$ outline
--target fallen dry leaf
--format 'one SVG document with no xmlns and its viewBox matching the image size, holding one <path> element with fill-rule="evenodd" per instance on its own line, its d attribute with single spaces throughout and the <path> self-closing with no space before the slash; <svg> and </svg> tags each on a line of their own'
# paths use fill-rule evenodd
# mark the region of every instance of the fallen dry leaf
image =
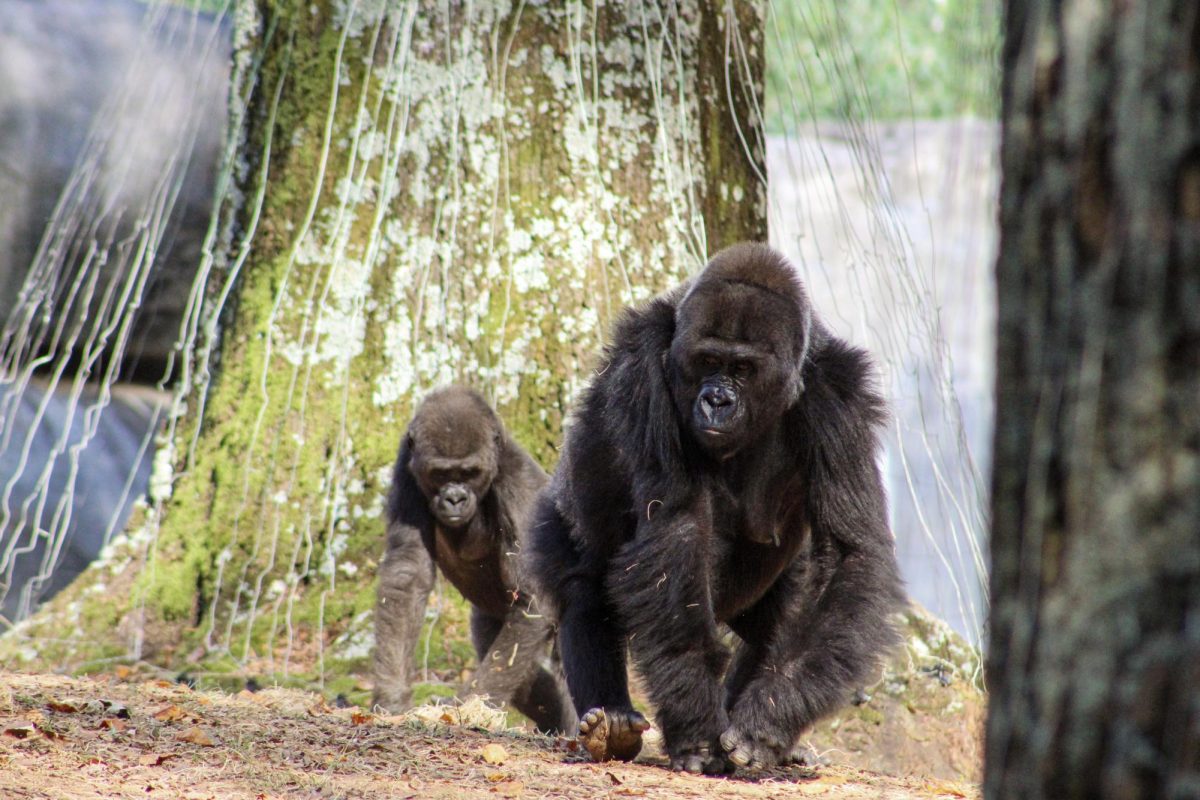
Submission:
<svg viewBox="0 0 1200 800">
<path fill-rule="evenodd" d="M 192 743 L 200 746 L 209 747 L 214 746 L 214 742 L 203 730 L 196 726 L 193 726 L 181 734 L 177 738 L 178 741 Z"/>
<path fill-rule="evenodd" d="M 53 711 L 63 713 L 76 713 L 80 710 L 80 706 L 76 703 L 69 701 L 62 701 L 50 700 L 46 705 Z"/>
<path fill-rule="evenodd" d="M 138 758 L 137 763 L 143 766 L 159 766 L 168 760 L 176 757 L 176 754 L 171 753 L 161 754 L 144 754 Z"/>
<path fill-rule="evenodd" d="M 486 763 L 496 765 L 502 765 L 508 759 L 508 755 L 505 749 L 499 744 L 491 743 L 483 747 L 482 752 L 483 759 Z"/>
<path fill-rule="evenodd" d="M 102 700 L 101 702 L 104 709 L 105 709 L 114 716 L 124 719 L 130 719 L 130 713 L 128 709 L 124 704 L 108 700 Z"/>
<path fill-rule="evenodd" d="M 493 787 L 492 791 L 507 797 L 518 797 L 524 790 L 524 784 L 519 781 L 508 781 L 500 783 Z"/>
<path fill-rule="evenodd" d="M 118 680 L 127 681 L 134 673 L 134 669 L 126 665 L 117 665 L 114 670 L 114 673 Z"/>
<path fill-rule="evenodd" d="M 128 723 L 127 721 L 115 718 L 106 718 L 101 720 L 98 727 L 101 729 L 112 730 L 116 732 L 124 732 L 128 727 Z"/>
<path fill-rule="evenodd" d="M 351 722 L 355 725 L 362 725 L 370 723 L 374 720 L 374 716 L 369 713 L 356 710 L 351 715 Z"/>
<path fill-rule="evenodd" d="M 25 739 L 37 734 L 37 728 L 33 723 L 25 721 L 19 721 L 11 724 L 3 730 L 4 735 L 19 739 Z"/>
<path fill-rule="evenodd" d="M 325 714 L 331 713 L 332 709 L 324 699 L 325 698 L 320 698 L 318 701 L 308 708 L 308 713 L 313 716 L 317 716 Z"/>
<path fill-rule="evenodd" d="M 964 790 L 957 786 L 939 781 L 926 781 L 923 788 L 927 791 L 937 795 L 965 798 L 967 795 Z"/>
<path fill-rule="evenodd" d="M 153 717 L 158 720 L 164 722 L 175 722 L 187 719 L 190 715 L 185 709 L 177 705 L 173 704 L 165 707 L 154 713 Z"/>
</svg>

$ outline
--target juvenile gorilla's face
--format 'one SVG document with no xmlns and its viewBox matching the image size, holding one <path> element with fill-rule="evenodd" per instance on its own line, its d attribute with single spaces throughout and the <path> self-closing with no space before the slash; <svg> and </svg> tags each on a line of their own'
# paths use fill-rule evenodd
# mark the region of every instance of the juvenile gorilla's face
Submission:
<svg viewBox="0 0 1200 800">
<path fill-rule="evenodd" d="M 443 526 L 454 529 L 466 526 L 475 516 L 481 499 L 490 488 L 491 476 L 479 463 L 479 459 L 473 457 L 463 460 L 432 458 L 423 466 L 423 475 L 418 476 L 418 483 L 430 501 L 431 512 Z"/>
<path fill-rule="evenodd" d="M 697 286 L 680 307 L 669 356 L 673 398 L 681 416 L 700 445 L 718 457 L 729 457 L 765 432 L 795 401 L 799 389 L 795 316 L 777 298 L 741 285 Z"/>
<path fill-rule="evenodd" d="M 480 420 L 474 420 L 472 425 L 440 425 L 416 426 L 412 441 L 412 456 L 409 468 L 422 492 L 428 500 L 431 512 L 440 524 L 449 529 L 459 529 L 469 524 L 477 513 L 481 502 L 490 489 L 497 470 L 497 433 L 489 429 L 481 430 Z"/>
</svg>

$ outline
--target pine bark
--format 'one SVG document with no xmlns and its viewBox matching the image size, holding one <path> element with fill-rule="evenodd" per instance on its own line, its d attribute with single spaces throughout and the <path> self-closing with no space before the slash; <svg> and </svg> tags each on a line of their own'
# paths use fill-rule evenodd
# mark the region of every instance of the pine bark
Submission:
<svg viewBox="0 0 1200 800">
<path fill-rule="evenodd" d="M 1200 6 L 1190 0 L 1069 3 L 1009 0 L 1004 54 L 1001 239 L 998 263 L 999 327 L 992 539 L 992 610 L 988 670 L 990 703 L 984 791 L 988 798 L 1183 798 L 1200 794 L 1200 368 Z"/>
</svg>

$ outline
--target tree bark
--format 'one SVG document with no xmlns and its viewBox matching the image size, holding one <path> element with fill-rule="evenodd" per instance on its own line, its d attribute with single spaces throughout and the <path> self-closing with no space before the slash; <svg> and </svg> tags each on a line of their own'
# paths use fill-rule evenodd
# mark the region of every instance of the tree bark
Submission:
<svg viewBox="0 0 1200 800">
<path fill-rule="evenodd" d="M 1067 3 L 1009 0 L 1004 55 L 1001 239 L 998 263 L 999 345 L 992 511 L 992 610 L 988 673 L 990 702 L 984 791 L 988 798 L 1190 798 L 1200 793 L 1200 388 L 1200 6 L 1191 0 Z"/>
<path fill-rule="evenodd" d="M 550 468 L 566 411 L 618 310 L 694 272 L 720 244 L 766 237 L 765 168 L 761 121 L 763 4 L 709 0 L 570 3 L 260 2 L 238 11 L 233 119 L 241 141 L 227 210 L 229 254 L 207 271 L 205 310 L 196 316 L 180 413 L 158 458 L 152 503 L 127 540 L 17 633 L 18 646 L 53 630 L 56 642 L 39 645 L 42 660 L 62 667 L 100 656 L 139 657 L 167 663 L 223 656 L 267 671 L 328 670 L 337 659 L 350 664 L 369 652 L 375 564 L 382 550 L 382 501 L 398 442 L 415 401 L 433 386 L 455 380 L 478 387 L 494 402 L 520 442 Z M 97 589 L 121 593 L 112 609 L 87 602 Z"/>
</svg>

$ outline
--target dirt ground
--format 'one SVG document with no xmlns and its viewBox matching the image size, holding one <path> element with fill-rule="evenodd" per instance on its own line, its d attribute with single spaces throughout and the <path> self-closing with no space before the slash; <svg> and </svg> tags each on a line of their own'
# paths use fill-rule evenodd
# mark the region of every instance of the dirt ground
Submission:
<svg viewBox="0 0 1200 800">
<path fill-rule="evenodd" d="M 333 708 L 318 694 L 275 688 L 231 695 L 204 691 L 122 670 L 115 674 L 89 678 L 0 672 L 0 798 L 74 800 L 98 798 L 180 798 L 187 800 L 306 798 L 691 798 L 764 798 L 821 796 L 837 798 L 978 798 L 973 786 L 929 779 L 891 777 L 839 766 L 751 771 L 727 779 L 673 774 L 652 747 L 634 764 L 592 764 L 573 740 L 546 737 L 503 726 L 503 717 L 458 720 L 460 709 L 431 706 L 401 717 L 376 717 L 358 708 Z"/>
</svg>

